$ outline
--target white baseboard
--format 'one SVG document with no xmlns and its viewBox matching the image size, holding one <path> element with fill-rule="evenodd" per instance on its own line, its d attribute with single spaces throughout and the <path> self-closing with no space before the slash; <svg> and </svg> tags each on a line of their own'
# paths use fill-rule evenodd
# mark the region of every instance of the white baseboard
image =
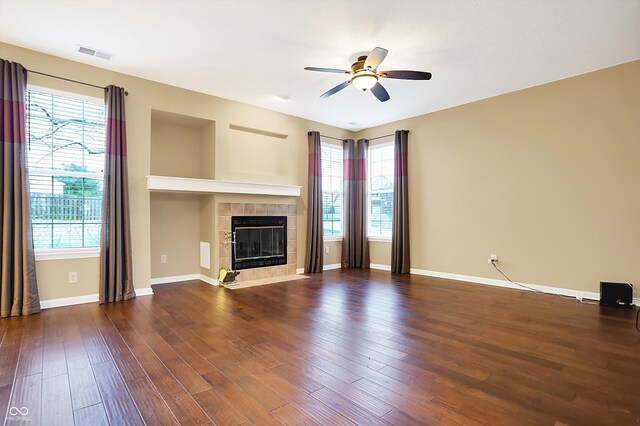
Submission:
<svg viewBox="0 0 640 426">
<path fill-rule="evenodd" d="M 153 287 L 153 285 L 173 283 L 188 281 L 199 280 L 203 281 L 211 285 L 218 285 L 218 280 L 206 276 L 202 274 L 190 274 L 186 275 L 172 276 L 156 278 L 152 278 L 150 283 Z"/>
<path fill-rule="evenodd" d="M 219 285 L 219 281 L 218 279 L 214 279 L 210 277 L 200 274 L 198 279 L 206 283 L 214 286 L 218 286 Z"/>
<path fill-rule="evenodd" d="M 145 288 L 135 289 L 136 296 L 148 296 L 153 295 L 153 291 L 151 287 L 149 287 Z"/>
<path fill-rule="evenodd" d="M 386 271 L 390 271 L 391 269 L 390 265 L 378 264 L 370 264 L 370 269 L 374 269 Z M 341 269 L 341 264 L 329 264 L 323 266 L 323 271 L 338 269 Z M 300 268 L 296 269 L 296 274 L 304 274 L 304 268 Z"/>
<path fill-rule="evenodd" d="M 486 285 L 517 289 L 527 291 L 531 291 L 505 280 L 457 274 L 411 268 L 410 273 L 412 274 L 468 282 Z M 594 292 L 587 292 L 576 290 L 519 282 L 522 284 L 533 289 L 547 293 L 554 293 L 572 297 L 589 299 L 594 300 L 599 300 L 599 294 Z"/>
<path fill-rule="evenodd" d="M 337 263 L 335 264 L 331 264 L 323 265 L 323 271 L 333 270 L 337 269 L 341 269 L 341 264 Z M 296 270 L 296 274 L 304 274 L 304 268 L 297 268 Z"/>
<path fill-rule="evenodd" d="M 86 295 L 78 296 L 62 298 L 46 300 L 41 300 L 40 303 L 41 309 L 47 309 L 75 305 L 87 303 L 98 302 L 99 298 L 99 294 L 90 294 Z"/>
<path fill-rule="evenodd" d="M 390 265 L 380 264 L 371 263 L 370 265 L 370 269 L 380 270 L 385 271 L 391 271 L 391 267 Z"/>
<path fill-rule="evenodd" d="M 413 274 L 447 279 L 501 287 L 517 289 L 525 291 L 531 291 L 505 280 L 448 273 L 411 268 L 410 273 Z M 574 297 L 578 299 L 587 299 L 599 301 L 600 297 L 599 293 L 555 287 L 520 282 L 520 284 L 545 293 L 558 294 L 565 296 Z M 633 301 L 638 307 L 640 304 L 640 298 L 634 298 Z"/>
<path fill-rule="evenodd" d="M 69 306 L 88 303 L 94 303 L 99 301 L 99 294 L 88 294 L 90 295 L 85 295 L 70 297 L 46 300 L 40 301 L 41 309 L 46 309 Z M 136 288 L 135 290 L 136 296 L 146 296 L 153 295 L 153 290 L 149 287 L 145 288 Z"/>
<path fill-rule="evenodd" d="M 200 279 L 200 274 L 189 274 L 187 275 L 169 276 L 165 277 L 155 278 L 151 278 L 150 283 L 152 285 L 172 283 L 179 282 L 187 281 L 196 280 Z"/>
</svg>

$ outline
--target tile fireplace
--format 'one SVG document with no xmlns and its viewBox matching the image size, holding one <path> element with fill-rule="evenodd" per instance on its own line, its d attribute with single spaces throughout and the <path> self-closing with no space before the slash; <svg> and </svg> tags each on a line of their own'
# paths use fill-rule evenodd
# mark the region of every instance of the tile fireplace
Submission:
<svg viewBox="0 0 640 426">
<path fill-rule="evenodd" d="M 224 244 L 225 235 L 232 233 L 232 219 L 238 217 L 286 217 L 285 230 L 286 245 L 284 249 L 286 253 L 285 263 L 276 265 L 254 266 L 244 269 L 240 269 L 241 274 L 237 276 L 237 281 L 248 281 L 296 274 L 297 244 L 297 209 L 295 204 L 244 203 L 226 202 L 219 202 L 217 209 L 217 223 L 218 239 L 219 267 L 233 269 L 233 254 L 229 246 Z M 256 251 L 255 246 L 251 250 Z"/>
</svg>

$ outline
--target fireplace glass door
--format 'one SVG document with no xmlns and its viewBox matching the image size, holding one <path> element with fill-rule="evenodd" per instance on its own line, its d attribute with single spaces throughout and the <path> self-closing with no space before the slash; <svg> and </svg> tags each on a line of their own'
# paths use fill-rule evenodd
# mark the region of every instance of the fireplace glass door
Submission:
<svg viewBox="0 0 640 426">
<path fill-rule="evenodd" d="M 286 217 L 276 216 L 262 216 L 256 217 L 242 216 L 234 217 L 232 219 L 232 230 L 235 241 L 232 260 L 234 269 L 244 269 L 279 265 L 286 264 L 287 241 L 286 230 Z"/>
</svg>

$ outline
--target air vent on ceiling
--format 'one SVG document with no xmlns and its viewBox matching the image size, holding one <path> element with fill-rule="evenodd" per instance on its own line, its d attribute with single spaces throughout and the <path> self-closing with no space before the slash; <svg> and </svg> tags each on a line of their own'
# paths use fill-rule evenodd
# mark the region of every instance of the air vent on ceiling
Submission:
<svg viewBox="0 0 640 426">
<path fill-rule="evenodd" d="M 102 51 L 97 50 L 89 47 L 79 45 L 78 48 L 78 52 L 99 58 L 107 60 L 111 60 L 112 59 L 114 55 L 110 53 Z"/>
</svg>

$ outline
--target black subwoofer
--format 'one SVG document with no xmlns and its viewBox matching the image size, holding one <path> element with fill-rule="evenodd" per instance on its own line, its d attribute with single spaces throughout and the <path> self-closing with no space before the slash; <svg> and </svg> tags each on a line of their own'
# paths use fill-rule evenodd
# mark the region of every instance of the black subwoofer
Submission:
<svg viewBox="0 0 640 426">
<path fill-rule="evenodd" d="M 631 307 L 633 299 L 633 285 L 629 283 L 600 282 L 600 305 L 612 306 Z"/>
</svg>

